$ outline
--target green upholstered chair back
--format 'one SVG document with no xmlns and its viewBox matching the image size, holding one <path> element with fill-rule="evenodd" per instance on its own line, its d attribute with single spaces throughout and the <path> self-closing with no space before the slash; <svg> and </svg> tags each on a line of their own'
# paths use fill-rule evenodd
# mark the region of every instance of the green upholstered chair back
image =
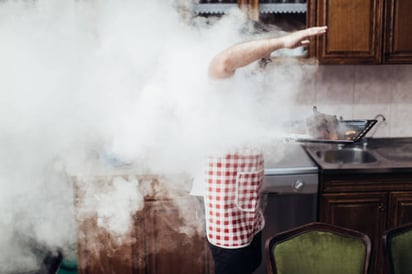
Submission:
<svg viewBox="0 0 412 274">
<path fill-rule="evenodd" d="M 390 274 L 408 274 L 412 273 L 412 222 L 392 229 L 384 233 L 383 238 L 383 244 L 385 259 L 385 261 L 390 270 Z"/>
<path fill-rule="evenodd" d="M 367 235 L 360 232 L 329 224 L 316 222 L 304 225 L 275 235 L 267 240 L 266 245 L 268 261 L 268 273 L 285 274 L 366 274 L 369 266 L 371 249 L 371 243 L 370 239 Z"/>
</svg>

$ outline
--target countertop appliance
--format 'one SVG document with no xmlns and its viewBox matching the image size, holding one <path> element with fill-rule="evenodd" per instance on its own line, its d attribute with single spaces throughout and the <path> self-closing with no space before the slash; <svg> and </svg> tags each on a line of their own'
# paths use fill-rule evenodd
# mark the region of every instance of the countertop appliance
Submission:
<svg viewBox="0 0 412 274">
<path fill-rule="evenodd" d="M 300 144 L 292 143 L 285 143 L 265 151 L 265 170 L 262 205 L 265 219 L 265 226 L 262 232 L 262 262 L 260 266 L 254 273 L 257 274 L 266 274 L 265 242 L 268 237 L 272 235 L 306 223 L 312 222 L 317 220 L 318 188 L 318 167 L 306 153 Z"/>
</svg>

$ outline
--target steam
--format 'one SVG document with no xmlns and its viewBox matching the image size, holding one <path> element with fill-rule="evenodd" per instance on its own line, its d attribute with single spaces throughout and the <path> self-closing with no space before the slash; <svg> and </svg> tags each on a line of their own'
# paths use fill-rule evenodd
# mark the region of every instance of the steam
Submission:
<svg viewBox="0 0 412 274">
<path fill-rule="evenodd" d="M 141 193 L 137 191 L 138 187 L 138 179 L 133 177 L 127 178 L 116 176 L 112 180 L 108 181 L 103 180 L 99 184 L 95 184 L 95 178 L 91 178 L 87 181 L 82 182 L 85 186 L 80 185 L 81 188 L 87 190 L 83 197 L 79 200 L 79 216 L 84 217 L 81 215 L 90 216 L 96 215 L 98 227 L 102 228 L 121 236 L 127 233 L 130 228 L 131 223 L 130 218 L 131 209 L 138 211 L 143 209 L 143 198 Z"/>
<path fill-rule="evenodd" d="M 193 176 L 199 174 L 204 156 L 229 147 L 261 143 L 282 134 L 282 122 L 290 119 L 288 109 L 293 101 L 293 95 L 305 70 L 292 63 L 274 67 L 264 74 L 254 73 L 254 66 L 239 70 L 235 77 L 226 81 L 213 81 L 207 78 L 207 65 L 215 53 L 232 44 L 251 37 L 240 30 L 247 21 L 240 12 L 235 11 L 211 26 L 201 19 L 194 19 L 190 22 L 176 10 L 190 6 L 190 1 L 137 0 L 69 1 L 39 0 L 35 1 L 0 1 L 0 147 L 1 151 L 0 162 L 0 250 L 7 250 L 0 257 L 0 273 L 32 269 L 39 263 L 36 253 L 39 248 L 52 249 L 73 247 L 76 237 L 73 176 L 88 176 L 116 171 L 114 161 L 133 164 L 133 173 L 168 174 L 184 173 Z M 121 179 L 117 178 L 107 193 L 99 193 L 90 182 L 82 184 L 85 192 L 96 196 L 81 213 L 91 214 L 91 208 L 100 215 L 98 225 L 121 235 L 133 213 L 142 207 L 143 193 L 132 193 L 141 182 L 137 179 Z"/>
</svg>

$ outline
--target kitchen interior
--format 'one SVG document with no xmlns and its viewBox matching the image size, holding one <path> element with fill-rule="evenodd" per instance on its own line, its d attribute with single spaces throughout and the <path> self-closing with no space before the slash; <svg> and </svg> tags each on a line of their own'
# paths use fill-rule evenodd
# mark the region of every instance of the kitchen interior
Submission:
<svg viewBox="0 0 412 274">
<path fill-rule="evenodd" d="M 408 0 L 306 0 L 229 0 L 225 1 L 202 0 L 195 4 L 186 5 L 182 1 L 182 14 L 188 18 L 199 16 L 216 20 L 234 7 L 242 9 L 254 20 L 281 26 L 288 31 L 314 25 L 328 25 L 327 36 L 316 39 L 301 56 L 280 57 L 279 63 L 285 58 L 296 58 L 304 66 L 312 66 L 314 61 L 318 67 L 315 73 L 303 79 L 296 94 L 294 108 L 288 110 L 302 121 L 312 114 L 315 105 L 320 114 L 336 116 L 337 121 L 365 121 L 372 120 L 376 122 L 363 136 L 354 142 L 352 138 L 303 140 L 285 143 L 285 157 L 280 161 L 273 162 L 269 159 L 265 162 L 264 199 L 263 203 L 266 225 L 263 234 L 263 240 L 273 234 L 313 221 L 327 222 L 368 233 L 374 247 L 369 274 L 389 274 L 384 258 L 382 247 L 382 235 L 387 230 L 412 221 L 412 129 L 409 120 L 412 115 L 412 94 L 409 88 L 412 84 L 412 39 L 409 32 L 412 24 L 408 11 L 412 10 L 412 3 Z M 145 273 L 213 273 L 213 262 L 202 231 L 202 220 L 203 208 L 196 197 L 188 195 L 189 178 L 184 182 L 176 182 L 176 189 L 162 189 L 162 181 L 171 179 L 160 176 L 139 175 L 139 187 L 144 197 L 144 208 L 133 215 L 135 227 L 127 233 L 126 240 L 121 241 L 104 231 L 100 231 L 95 219 L 91 219 L 79 224 L 76 264 L 64 270 L 64 262 L 59 266 L 53 266 L 55 273 Z M 125 177 L 119 168 L 114 176 L 101 175 L 95 180 L 104 185 L 111 185 L 115 176 Z M 173 197 L 177 197 L 191 208 L 182 217 Z M 191 222 L 191 230 L 184 232 L 170 229 L 183 223 Z M 255 274 L 267 273 L 265 259 Z M 85 193 L 78 192 L 75 199 L 76 203 L 83 203 Z M 73 178 L 74 183 L 81 187 L 82 178 Z M 100 246 L 99 252 L 91 252 L 97 242 Z M 162 246 L 166 241 L 170 247 Z"/>
</svg>

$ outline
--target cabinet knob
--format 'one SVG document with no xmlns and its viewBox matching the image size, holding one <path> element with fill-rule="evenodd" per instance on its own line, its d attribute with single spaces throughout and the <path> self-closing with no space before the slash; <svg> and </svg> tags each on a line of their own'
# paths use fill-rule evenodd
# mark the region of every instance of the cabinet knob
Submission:
<svg viewBox="0 0 412 274">
<path fill-rule="evenodd" d="M 304 187 L 304 182 L 300 180 L 296 180 L 292 185 L 292 187 L 293 191 L 297 192 L 301 191 Z"/>
<path fill-rule="evenodd" d="M 381 212 L 385 210 L 385 206 L 384 202 L 380 202 L 378 207 Z"/>
</svg>

